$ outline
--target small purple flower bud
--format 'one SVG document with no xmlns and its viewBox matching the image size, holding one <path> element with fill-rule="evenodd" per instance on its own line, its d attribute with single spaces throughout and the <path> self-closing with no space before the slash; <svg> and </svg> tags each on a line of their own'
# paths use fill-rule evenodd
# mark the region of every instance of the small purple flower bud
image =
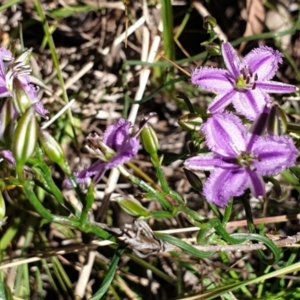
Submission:
<svg viewBox="0 0 300 300">
<path fill-rule="evenodd" d="M 19 119 L 13 136 L 12 143 L 12 152 L 14 157 L 16 161 L 17 166 L 21 166 L 24 165 L 33 153 L 35 149 L 37 141 L 38 135 L 38 126 L 37 121 L 35 115 L 34 107 L 30 107 Z"/>
<path fill-rule="evenodd" d="M 64 168 L 65 162 L 63 150 L 62 149 L 58 143 L 48 132 L 43 130 L 39 130 L 39 141 L 44 151 L 51 161 L 58 164 L 63 170 Z"/>
</svg>

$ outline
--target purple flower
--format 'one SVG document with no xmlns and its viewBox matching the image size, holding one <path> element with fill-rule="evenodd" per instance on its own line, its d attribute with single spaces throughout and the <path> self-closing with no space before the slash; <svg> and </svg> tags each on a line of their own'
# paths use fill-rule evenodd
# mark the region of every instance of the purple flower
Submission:
<svg viewBox="0 0 300 300">
<path fill-rule="evenodd" d="M 289 93 L 294 92 L 298 89 L 292 85 L 269 80 L 274 77 L 280 63 L 282 63 L 282 54 L 278 51 L 266 46 L 262 46 L 253 50 L 241 60 L 239 59 L 230 43 L 224 42 L 222 45 L 222 54 L 227 70 L 209 67 L 202 67 L 194 70 L 191 76 L 191 82 L 208 91 L 217 93 L 217 95 L 208 108 L 208 113 L 212 113 L 222 112 L 226 106 L 232 103 L 237 112 L 251 120 L 255 119 L 262 111 L 266 103 L 272 102 L 268 93 Z"/>
<path fill-rule="evenodd" d="M 48 112 L 39 101 L 37 95 L 37 88 L 32 84 L 31 84 L 29 75 L 31 72 L 28 62 L 31 52 L 30 50 L 24 51 L 18 58 L 14 58 L 9 50 L 1 46 L 0 51 L 0 97 L 13 97 L 15 107 L 20 114 L 20 110 L 19 106 L 25 105 L 24 111 L 31 105 L 34 105 L 37 113 L 44 117 L 45 117 Z"/>
<path fill-rule="evenodd" d="M 291 138 L 287 136 L 260 136 L 248 133 L 238 117 L 230 113 L 220 113 L 214 115 L 203 124 L 201 129 L 205 135 L 207 144 L 212 152 L 205 154 L 200 154 L 185 161 L 185 166 L 192 170 L 205 170 L 212 171 L 204 186 L 203 193 L 209 202 L 222 207 L 226 205 L 231 197 L 242 195 L 247 188 L 250 188 L 255 197 L 263 196 L 265 192 L 264 182 L 261 176 L 268 175 L 274 175 L 279 173 L 285 169 L 294 165 L 297 157 L 297 151 Z"/>
<path fill-rule="evenodd" d="M 119 119 L 119 121 L 115 124 L 108 126 L 104 134 L 102 142 L 100 138 L 97 134 L 90 134 L 87 139 L 89 143 L 89 150 L 93 155 L 99 159 L 99 160 L 86 169 L 76 174 L 75 175 L 79 183 L 86 182 L 87 178 L 94 176 L 94 181 L 99 182 L 105 172 L 105 171 L 127 162 L 133 158 L 137 154 L 140 144 L 138 139 L 130 134 L 131 123 L 123 119 Z"/>
</svg>

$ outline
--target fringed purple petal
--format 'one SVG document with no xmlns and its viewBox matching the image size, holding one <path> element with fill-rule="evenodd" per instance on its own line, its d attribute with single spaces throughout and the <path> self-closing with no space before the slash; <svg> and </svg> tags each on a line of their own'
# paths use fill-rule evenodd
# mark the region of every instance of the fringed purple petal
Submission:
<svg viewBox="0 0 300 300">
<path fill-rule="evenodd" d="M 15 162 L 15 160 L 11 151 L 9 150 L 2 150 L 1 152 L 0 150 L 0 155 L 11 164 L 13 165 L 17 164 Z"/>
<path fill-rule="evenodd" d="M 89 167 L 88 168 L 74 174 L 74 175 L 76 179 L 79 184 L 86 183 L 88 179 L 94 176 L 94 180 L 96 183 L 99 182 L 105 171 L 105 163 L 101 161 L 97 161 L 94 163 Z M 64 186 L 67 187 L 71 187 L 71 184 L 69 180 L 67 179 L 65 179 L 63 183 Z"/>
<path fill-rule="evenodd" d="M 203 124 L 201 129 L 204 133 L 206 137 L 206 142 L 208 146 L 212 151 L 221 155 L 225 157 L 231 157 L 235 158 L 240 152 L 246 150 L 246 141 L 247 137 L 246 130 L 240 119 L 231 113 L 216 114 L 209 118 L 206 123 Z"/>
<path fill-rule="evenodd" d="M 257 83 L 256 81 L 256 88 L 262 89 L 264 91 L 268 93 L 292 93 L 296 91 L 297 91 L 297 87 L 293 85 L 289 84 L 281 83 L 282 82 L 268 81 L 262 82 L 258 81 Z"/>
<path fill-rule="evenodd" d="M 6 71 L 5 73 L 5 68 L 4 64 L 2 60 L 0 60 L 0 77 L 3 83 L 4 82 L 5 84 L 6 78 L 5 80 Z"/>
<path fill-rule="evenodd" d="M 222 44 L 222 53 L 223 59 L 227 69 L 234 78 L 236 78 L 239 76 L 240 72 L 240 61 L 234 49 L 229 42 L 225 42 L 223 43 Z"/>
<path fill-rule="evenodd" d="M 212 103 L 208 106 L 207 112 L 213 114 L 221 112 L 233 101 L 239 99 L 239 94 L 236 90 L 232 89 L 227 92 L 228 93 L 223 93 L 219 95 L 214 98 Z"/>
<path fill-rule="evenodd" d="M 129 130 L 131 126 L 131 123 L 121 118 L 122 119 L 119 119 L 117 123 L 108 126 L 104 133 L 103 140 L 104 143 L 109 147 L 116 151 L 118 151 L 120 147 L 122 147 L 123 143 L 128 139 L 129 135 Z"/>
<path fill-rule="evenodd" d="M 198 171 L 200 170 L 207 171 L 211 171 L 215 169 L 215 168 L 232 169 L 238 168 L 238 166 L 237 166 L 232 163 L 223 161 L 222 159 L 218 157 L 213 153 L 207 153 L 203 154 L 198 154 L 197 156 L 189 158 L 184 162 L 184 166 L 192 170 Z"/>
<path fill-rule="evenodd" d="M 257 89 L 251 90 L 247 90 L 239 93 L 239 100 L 236 96 L 233 101 L 233 105 L 237 112 L 237 113 L 242 115 L 246 117 L 247 119 L 252 120 L 256 119 L 258 116 L 263 110 L 266 104 L 266 103 L 270 102 L 270 99 L 268 95 L 264 93 L 260 90 L 256 88 Z"/>
<path fill-rule="evenodd" d="M 12 53 L 6 48 L 5 47 L 1 47 L 0 50 L 0 60 L 3 61 L 4 64 L 6 64 L 10 63 L 13 59 Z"/>
<path fill-rule="evenodd" d="M 0 98 L 5 97 L 7 97 L 11 95 L 11 94 L 7 89 L 2 83 L 0 79 Z"/>
<path fill-rule="evenodd" d="M 37 89 L 34 85 L 30 83 L 30 77 L 27 75 L 22 75 L 17 77 L 22 86 L 24 90 L 27 94 L 31 100 L 31 101 L 33 104 L 38 102 L 37 94 L 38 90 Z"/>
<path fill-rule="evenodd" d="M 268 136 L 264 137 L 261 137 L 255 141 L 252 148 L 252 152 L 260 159 L 253 164 L 257 173 L 263 175 L 275 175 L 287 168 L 295 165 L 296 159 L 298 155 L 298 152 L 291 138 L 287 136 Z"/>
<path fill-rule="evenodd" d="M 34 106 L 35 106 L 35 109 L 36 113 L 45 118 L 47 118 L 48 111 L 41 102 L 37 102 Z"/>
<path fill-rule="evenodd" d="M 263 109 L 261 113 L 259 114 L 258 115 L 253 122 L 249 130 L 249 131 L 252 135 L 261 136 L 264 134 L 266 129 L 269 115 L 270 111 L 270 105 L 266 104 Z M 248 146 L 249 148 L 249 144 L 248 142 Z"/>
<path fill-rule="evenodd" d="M 208 201 L 218 206 L 222 207 L 226 206 L 229 201 L 231 197 L 238 196 L 242 195 L 244 193 L 245 189 L 249 187 L 249 176 L 245 170 L 241 169 L 237 171 L 233 171 L 218 169 L 211 173 L 204 186 L 203 193 L 207 200 Z"/>
<path fill-rule="evenodd" d="M 262 177 L 258 174 L 249 170 L 247 170 L 250 180 L 250 189 L 255 198 L 266 195 L 265 194 L 265 184 Z"/>
<path fill-rule="evenodd" d="M 226 70 L 216 68 L 208 67 L 202 67 L 195 69 L 192 73 L 191 78 L 191 82 L 195 85 L 196 85 L 207 91 L 216 92 L 220 93 L 234 89 L 233 88 L 234 80 Z"/>
<path fill-rule="evenodd" d="M 7 89 L 6 85 L 5 68 L 3 63 L 0 59 L 0 97 L 6 97 L 10 95 L 10 94 Z"/>
<path fill-rule="evenodd" d="M 93 178 L 94 182 L 97 183 L 101 180 L 106 170 L 104 167 L 103 168 L 99 168 L 98 172 L 97 172 Z"/>
<path fill-rule="evenodd" d="M 283 55 L 278 51 L 266 46 L 262 46 L 254 49 L 244 57 L 243 61 L 243 65 L 249 66 L 252 72 L 258 74 L 258 81 L 264 81 L 273 78 L 278 68 L 279 64 L 281 64 Z"/>
<path fill-rule="evenodd" d="M 105 168 L 107 170 L 130 161 L 137 153 L 139 149 L 140 144 L 138 139 L 136 138 L 130 138 L 123 146 L 115 155 L 115 156 L 111 158 L 109 162 L 106 163 Z"/>
</svg>

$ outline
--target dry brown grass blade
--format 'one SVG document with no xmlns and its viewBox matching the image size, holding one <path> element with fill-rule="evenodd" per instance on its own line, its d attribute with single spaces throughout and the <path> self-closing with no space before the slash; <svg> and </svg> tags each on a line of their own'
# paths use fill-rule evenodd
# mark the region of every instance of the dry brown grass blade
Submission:
<svg viewBox="0 0 300 300">
<path fill-rule="evenodd" d="M 263 4 L 263 0 L 248 0 L 246 1 L 247 23 L 246 28 L 243 36 L 245 37 L 250 36 L 254 34 L 258 34 L 262 32 L 266 15 L 265 9 Z M 239 51 L 241 53 L 244 48 L 247 42 L 242 42 L 240 46 Z"/>
</svg>

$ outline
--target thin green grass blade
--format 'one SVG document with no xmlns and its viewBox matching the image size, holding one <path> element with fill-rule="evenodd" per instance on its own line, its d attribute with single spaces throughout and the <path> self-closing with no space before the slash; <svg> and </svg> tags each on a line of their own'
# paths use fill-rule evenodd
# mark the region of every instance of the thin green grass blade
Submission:
<svg viewBox="0 0 300 300">
<path fill-rule="evenodd" d="M 44 29 L 45 35 L 46 38 L 51 52 L 52 58 L 57 74 L 60 86 L 63 92 L 62 95 L 65 102 L 66 103 L 70 102 L 69 101 L 69 100 L 66 90 L 64 81 L 60 67 L 60 65 L 56 49 L 52 35 L 49 27 L 40 1 L 38 0 L 34 0 L 36 11 L 38 14 Z M 75 144 L 79 149 L 79 144 L 77 140 L 77 137 L 74 126 L 72 126 L 73 135 Z M 70 124 L 74 124 L 73 119 L 73 117 L 70 108 L 68 111 L 68 117 L 70 121 Z"/>
<path fill-rule="evenodd" d="M 3 280 L 1 278 L 0 280 L 0 299 L 3 300 L 13 300 L 13 298 L 10 290 Z"/>
<path fill-rule="evenodd" d="M 263 275 L 252 279 L 241 282 L 228 285 L 208 291 L 204 293 L 199 294 L 192 296 L 190 296 L 185 299 L 194 300 L 199 300 L 203 299 L 208 300 L 215 299 L 223 294 L 243 287 L 252 284 L 256 284 L 262 281 L 270 279 L 279 276 L 285 275 L 290 273 L 297 272 L 300 270 L 300 262 L 299 262 L 292 265 Z M 182 300 L 186 298 L 181 298 Z"/>
<path fill-rule="evenodd" d="M 102 297 L 107 291 L 114 277 L 117 267 L 119 261 L 121 256 L 125 249 L 126 248 L 120 247 L 116 250 L 116 251 L 112 259 L 109 269 L 105 278 L 100 288 L 94 295 L 90 300 L 98 300 L 102 298 Z"/>
<path fill-rule="evenodd" d="M 3 11 L 16 4 L 23 2 L 23 0 L 12 0 L 10 1 L 9 1 L 6 3 L 0 6 L 0 12 Z"/>
</svg>

